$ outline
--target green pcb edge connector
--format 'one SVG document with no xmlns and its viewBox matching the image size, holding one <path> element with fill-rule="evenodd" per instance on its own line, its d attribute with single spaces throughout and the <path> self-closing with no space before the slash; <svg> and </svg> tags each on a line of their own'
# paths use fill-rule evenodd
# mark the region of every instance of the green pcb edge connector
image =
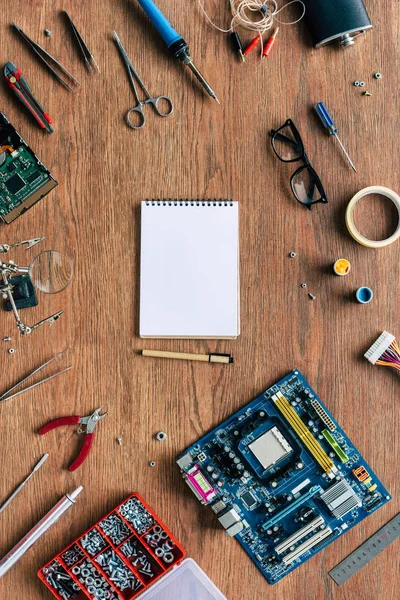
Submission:
<svg viewBox="0 0 400 600">
<path fill-rule="evenodd" d="M 340 459 L 342 463 L 346 463 L 348 461 L 348 457 L 337 442 L 336 440 L 327 429 L 325 429 L 321 432 L 325 439 Z"/>
</svg>

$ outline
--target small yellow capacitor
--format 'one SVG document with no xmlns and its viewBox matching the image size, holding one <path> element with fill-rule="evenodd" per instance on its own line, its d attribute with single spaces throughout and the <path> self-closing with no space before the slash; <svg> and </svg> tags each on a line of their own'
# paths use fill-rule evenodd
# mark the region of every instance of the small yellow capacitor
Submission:
<svg viewBox="0 0 400 600">
<path fill-rule="evenodd" d="M 347 259 L 341 258 L 336 261 L 333 266 L 334 273 L 340 276 L 344 276 L 348 274 L 350 271 L 351 267 L 350 263 Z"/>
</svg>

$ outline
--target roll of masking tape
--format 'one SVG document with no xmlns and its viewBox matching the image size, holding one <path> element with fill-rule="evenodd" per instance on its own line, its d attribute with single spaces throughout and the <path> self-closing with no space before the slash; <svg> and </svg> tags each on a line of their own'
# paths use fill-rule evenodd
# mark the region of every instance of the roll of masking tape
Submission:
<svg viewBox="0 0 400 600">
<path fill-rule="evenodd" d="M 347 207 L 345 218 L 347 229 L 355 241 L 364 246 L 370 248 L 379 248 L 387 246 L 399 239 L 400 235 L 400 196 L 390 189 L 382 186 L 370 186 L 361 190 L 352 198 Z M 383 240 L 370 240 L 361 234 L 356 227 L 354 221 L 354 211 L 356 205 L 360 199 L 371 194 L 378 194 L 389 198 L 395 205 L 397 209 L 399 218 L 395 232 L 389 237 Z"/>
</svg>

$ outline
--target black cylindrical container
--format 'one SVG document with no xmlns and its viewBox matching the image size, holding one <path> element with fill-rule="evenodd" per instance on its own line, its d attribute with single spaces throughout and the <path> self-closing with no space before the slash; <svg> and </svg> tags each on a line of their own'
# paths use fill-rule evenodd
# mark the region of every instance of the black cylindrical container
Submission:
<svg viewBox="0 0 400 600">
<path fill-rule="evenodd" d="M 341 46 L 346 47 L 354 44 L 354 37 L 358 34 L 372 28 L 372 25 L 366 10 L 363 0 L 302 0 L 306 8 L 305 19 L 312 35 L 314 46 L 319 47 L 335 40 L 340 40 Z"/>
</svg>

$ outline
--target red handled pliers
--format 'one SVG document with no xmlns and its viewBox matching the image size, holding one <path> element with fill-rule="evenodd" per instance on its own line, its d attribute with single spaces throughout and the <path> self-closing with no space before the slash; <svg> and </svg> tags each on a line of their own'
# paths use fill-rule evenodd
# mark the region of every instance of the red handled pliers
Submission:
<svg viewBox="0 0 400 600">
<path fill-rule="evenodd" d="M 65 425 L 80 425 L 77 433 L 85 433 L 84 441 L 81 449 L 75 460 L 69 465 L 68 470 L 73 471 L 77 469 L 84 461 L 87 457 L 91 448 L 94 439 L 94 435 L 93 431 L 97 423 L 109 413 L 107 412 L 101 416 L 99 413 L 103 407 L 100 407 L 91 414 L 85 417 L 73 416 L 59 418 L 51 421 L 42 427 L 38 432 L 41 436 L 52 430 Z"/>
</svg>

